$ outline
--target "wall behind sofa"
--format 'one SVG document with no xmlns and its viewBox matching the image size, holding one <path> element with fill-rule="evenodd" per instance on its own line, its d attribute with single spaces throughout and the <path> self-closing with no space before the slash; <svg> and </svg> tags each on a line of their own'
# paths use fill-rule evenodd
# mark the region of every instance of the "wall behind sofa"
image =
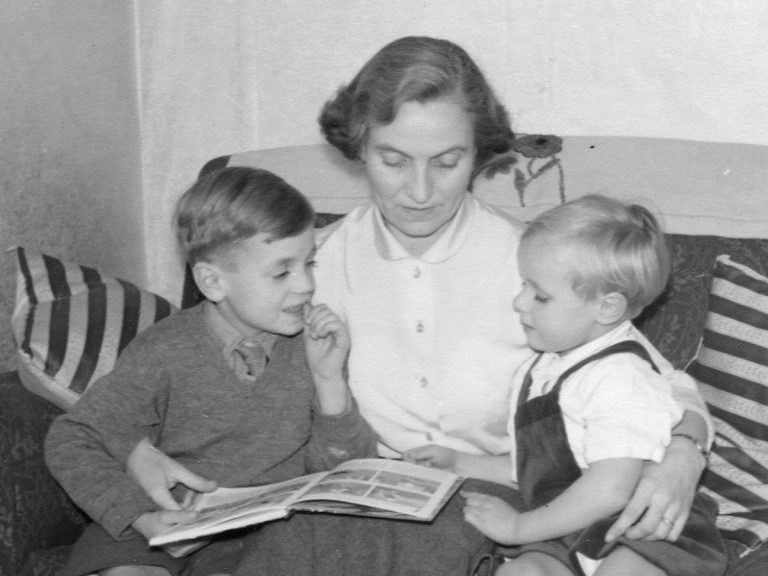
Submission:
<svg viewBox="0 0 768 576">
<path fill-rule="evenodd" d="M 7 320 L 12 308 L 15 282 L 14 260 L 4 250 L 16 244 L 62 256 L 142 284 L 146 283 L 142 220 L 137 83 L 134 34 L 135 26 L 133 2 L 92 0 L 3 0 L 0 4 L 0 58 L 2 73 L 0 84 L 0 303 L 0 370 L 11 366 L 12 347 Z"/>
<path fill-rule="evenodd" d="M 148 263 L 151 287 L 170 297 L 178 292 L 179 267 L 173 265 L 169 220 L 174 201 L 208 158 L 237 150 L 320 143 L 316 120 L 320 105 L 384 43 L 408 33 L 444 36 L 462 44 L 477 58 L 512 113 L 517 131 L 591 136 L 618 135 L 768 144 L 768 106 L 768 77 L 760 71 L 768 69 L 768 4 L 763 0 L 677 0 L 617 0 L 481 0 L 349 0 L 224 1 L 198 0 L 154 0 L 138 2 L 141 64 L 147 242 L 154 247 Z"/>
</svg>

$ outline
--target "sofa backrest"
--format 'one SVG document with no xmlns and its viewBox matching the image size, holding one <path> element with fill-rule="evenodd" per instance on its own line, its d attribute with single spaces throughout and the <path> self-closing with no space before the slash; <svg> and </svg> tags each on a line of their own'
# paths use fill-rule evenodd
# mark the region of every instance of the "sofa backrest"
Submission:
<svg viewBox="0 0 768 576">
<path fill-rule="evenodd" d="M 687 234 L 707 234 L 731 237 L 768 237 L 768 146 L 630 137 L 593 137 L 574 136 L 562 138 L 561 151 L 541 157 L 531 158 L 512 152 L 501 157 L 501 169 L 489 168 L 474 179 L 474 193 L 524 221 L 565 199 L 570 199 L 589 193 L 599 193 L 644 203 L 661 215 L 667 232 Z M 317 144 L 235 153 L 228 157 L 228 164 L 257 166 L 274 171 L 309 196 L 319 212 L 344 213 L 368 199 L 367 186 L 361 165 L 347 160 L 330 145 Z M 544 147 L 532 152 L 545 154 L 548 150 Z M 515 161 L 512 166 L 504 165 L 506 158 Z"/>
<path fill-rule="evenodd" d="M 673 255 L 674 269 L 670 288 L 665 295 L 636 321 L 653 342 L 679 369 L 694 357 L 703 326 L 714 258 L 723 253 L 768 275 L 768 146 L 627 137 L 526 137 L 518 149 L 495 159 L 473 179 L 473 193 L 525 221 L 557 203 L 589 193 L 601 193 L 645 204 L 661 216 Z M 256 166 L 274 171 L 309 196 L 319 213 L 343 214 L 368 199 L 367 184 L 362 165 L 349 161 L 328 144 L 240 152 L 214 160 L 206 169 L 228 165 Z"/>
</svg>

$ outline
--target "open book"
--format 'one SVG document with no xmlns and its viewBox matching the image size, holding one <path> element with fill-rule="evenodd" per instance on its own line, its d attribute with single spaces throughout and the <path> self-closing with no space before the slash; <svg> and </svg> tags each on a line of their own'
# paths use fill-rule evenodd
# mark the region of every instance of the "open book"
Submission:
<svg viewBox="0 0 768 576">
<path fill-rule="evenodd" d="M 432 520 L 465 479 L 453 473 L 394 460 L 380 459 L 359 459 L 345 462 L 330 471 L 308 475 L 278 483 L 256 487 L 234 488 L 221 488 L 209 493 L 199 494 L 193 506 L 199 513 L 195 521 L 179 525 L 170 531 L 150 539 L 149 545 L 158 546 L 196 539 L 228 530 L 266 522 L 285 517 L 296 511 L 346 514 L 421 521 Z M 167 550 L 175 555 L 181 555 L 197 547 L 176 544 Z"/>
</svg>

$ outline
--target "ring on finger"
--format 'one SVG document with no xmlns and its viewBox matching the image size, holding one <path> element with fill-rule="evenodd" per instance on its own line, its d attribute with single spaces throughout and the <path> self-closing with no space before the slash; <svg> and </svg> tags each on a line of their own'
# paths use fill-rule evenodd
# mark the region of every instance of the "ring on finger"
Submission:
<svg viewBox="0 0 768 576">
<path fill-rule="evenodd" d="M 663 517 L 662 519 L 661 517 L 661 522 L 671 529 L 672 528 L 674 524 L 673 524 L 672 520 L 669 519 L 665 517 Z"/>
</svg>

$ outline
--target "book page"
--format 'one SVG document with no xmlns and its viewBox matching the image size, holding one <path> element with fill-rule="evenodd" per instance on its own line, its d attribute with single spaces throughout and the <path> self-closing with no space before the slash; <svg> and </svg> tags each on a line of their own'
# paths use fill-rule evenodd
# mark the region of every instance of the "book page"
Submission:
<svg viewBox="0 0 768 576">
<path fill-rule="evenodd" d="M 378 459 L 363 459 L 343 463 L 297 498 L 297 503 L 291 508 L 307 511 L 320 511 L 397 518 L 408 518 L 426 520 L 432 519 L 464 479 L 453 473 L 394 460 Z"/>
<path fill-rule="evenodd" d="M 150 541 L 150 545 L 154 546 L 191 538 L 196 538 L 226 530 L 242 527 L 283 517 L 288 514 L 288 508 L 292 502 L 311 487 L 312 483 L 325 474 L 319 473 L 265 486 L 238 488 L 220 488 L 212 492 L 200 494 L 194 504 L 194 509 L 198 511 L 198 517 L 190 523 L 182 524 L 165 534 L 153 537 Z"/>
</svg>

